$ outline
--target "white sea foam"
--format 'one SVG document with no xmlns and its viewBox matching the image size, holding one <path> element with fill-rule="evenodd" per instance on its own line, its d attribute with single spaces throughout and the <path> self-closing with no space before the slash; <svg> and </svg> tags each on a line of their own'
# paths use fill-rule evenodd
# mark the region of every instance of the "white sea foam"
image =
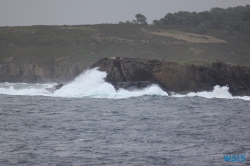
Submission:
<svg viewBox="0 0 250 166">
<path fill-rule="evenodd" d="M 56 97 L 83 98 L 81 97 L 102 98 L 121 98 L 136 97 L 146 95 L 152 95 L 167 96 L 168 94 L 162 90 L 158 85 L 152 85 L 143 89 L 130 91 L 122 89 L 116 91 L 113 86 L 109 83 L 105 82 L 104 79 L 107 73 L 98 71 L 95 67 L 95 69 L 87 70 L 82 74 L 77 77 L 71 82 L 64 86 L 53 94 L 49 93 L 45 88 L 51 87 L 56 84 L 34 84 L 12 83 L 0 83 L 0 94 L 17 95 L 38 95 Z"/>
<path fill-rule="evenodd" d="M 97 98 L 113 98 L 117 99 L 122 98 L 137 97 L 145 95 L 149 95 L 168 96 L 168 94 L 161 89 L 158 85 L 152 85 L 143 89 L 130 91 L 122 89 L 116 91 L 113 86 L 109 83 L 105 82 L 104 79 L 107 73 L 98 71 L 95 67 L 95 69 L 86 70 L 86 71 L 77 77 L 71 82 L 64 86 L 53 94 L 44 89 L 56 85 L 55 83 L 45 84 L 38 84 L 16 83 L 0 83 L 0 94 L 15 95 L 26 95 L 33 96 L 37 95 L 46 96 L 57 97 L 80 98 L 84 97 Z M 238 97 L 233 96 L 229 93 L 229 89 L 226 85 L 225 87 L 215 86 L 213 91 L 209 92 L 206 91 L 194 93 L 194 92 L 184 95 L 176 94 L 171 97 L 192 97 L 196 96 L 208 98 L 216 98 L 233 99 L 237 99 L 250 100 L 250 96 Z"/>
<path fill-rule="evenodd" d="M 237 99 L 250 100 L 250 96 L 242 96 L 244 97 L 236 96 L 232 96 L 229 91 L 229 87 L 227 86 L 222 86 L 222 87 L 217 85 L 217 86 L 214 87 L 213 91 L 209 92 L 205 91 L 201 92 L 192 92 L 185 95 L 176 94 L 172 96 L 175 97 L 195 97 L 195 96 L 207 98 L 212 99 L 210 98 L 215 98 L 232 99 Z"/>
<path fill-rule="evenodd" d="M 38 95 L 49 96 L 50 94 L 45 88 L 55 85 L 56 84 L 36 84 L 18 83 L 0 83 L 0 94 L 15 95 L 24 95 L 33 96 Z"/>
</svg>

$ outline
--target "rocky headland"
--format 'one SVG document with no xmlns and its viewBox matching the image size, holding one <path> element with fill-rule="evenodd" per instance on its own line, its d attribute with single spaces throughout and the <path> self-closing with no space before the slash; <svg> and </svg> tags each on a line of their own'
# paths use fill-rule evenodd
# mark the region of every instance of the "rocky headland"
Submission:
<svg viewBox="0 0 250 166">
<path fill-rule="evenodd" d="M 249 37 L 244 33 L 234 31 L 230 35 L 222 29 L 210 29 L 205 32 L 201 32 L 195 27 L 168 25 L 169 26 L 122 24 L 101 24 L 98 25 L 56 26 L 1 27 L 0 28 L 0 82 L 46 83 L 51 82 L 66 83 L 70 81 L 90 67 L 99 67 L 99 70 L 107 72 L 107 81 L 111 82 L 116 89 L 122 88 L 129 88 L 134 85 L 137 87 L 142 88 L 152 83 L 157 83 L 166 91 L 172 91 L 180 93 L 194 92 L 208 90 L 212 90 L 215 85 L 228 86 L 232 95 L 250 95 L 249 89 L 250 83 L 249 69 L 250 59 L 250 43 Z M 111 58 L 113 57 L 127 57 L 125 58 Z"/>
<path fill-rule="evenodd" d="M 187 64 L 181 63 L 162 60 L 150 59 L 139 59 L 119 57 L 115 57 L 111 58 L 103 58 L 99 60 L 90 67 L 92 68 L 99 67 L 99 70 L 107 72 L 106 81 L 113 83 L 129 82 L 150 82 L 157 83 L 166 91 L 173 91 L 179 93 L 183 93 L 203 91 L 209 91 L 213 90 L 213 87 L 217 85 L 222 86 L 228 86 L 231 94 L 236 96 L 250 95 L 250 66 L 242 65 L 237 65 L 226 63 L 219 61 L 211 62 L 193 63 Z"/>
<path fill-rule="evenodd" d="M 184 94 L 189 92 L 210 91 L 217 85 L 222 86 L 228 86 L 231 94 L 237 96 L 250 95 L 250 66 L 246 65 L 238 65 L 230 63 L 226 63 L 219 61 L 215 61 L 211 62 L 207 61 L 195 61 L 186 63 L 182 62 L 152 59 L 127 58 L 125 57 L 114 57 L 112 58 L 103 58 L 94 63 L 90 68 L 98 67 L 99 70 L 107 72 L 106 81 L 111 83 L 117 89 L 122 88 L 126 89 L 137 88 L 143 88 L 154 83 L 158 84 L 161 88 L 167 92 L 174 92 Z M 61 64 L 47 64 L 40 66 L 37 64 L 30 65 L 10 63 L 7 63 L 0 65 L 0 82 L 51 82 L 66 83 L 74 78 L 85 70 L 85 68 L 79 65 Z"/>
</svg>

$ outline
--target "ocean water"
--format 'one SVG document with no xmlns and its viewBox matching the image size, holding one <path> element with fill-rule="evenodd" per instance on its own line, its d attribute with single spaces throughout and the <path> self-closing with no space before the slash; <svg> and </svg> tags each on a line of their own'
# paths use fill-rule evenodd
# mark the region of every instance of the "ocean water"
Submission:
<svg viewBox="0 0 250 166">
<path fill-rule="evenodd" d="M 227 165 L 231 164 L 238 165 L 250 165 L 250 97 L 233 97 L 228 91 L 228 87 L 222 87 L 216 86 L 212 92 L 190 93 L 186 95 L 175 94 L 170 97 L 155 84 L 144 89 L 131 91 L 123 90 L 115 91 L 112 85 L 104 81 L 106 73 L 93 69 L 85 72 L 53 94 L 44 89 L 55 85 L 55 83 L 41 84 L 11 83 L 0 83 L 0 165 L 6 166 L 11 165 L 25 166 L 30 165 L 55 166 L 64 165 L 165 165 Z M 231 163 L 224 161 L 224 155 L 244 155 L 247 161 Z"/>
</svg>

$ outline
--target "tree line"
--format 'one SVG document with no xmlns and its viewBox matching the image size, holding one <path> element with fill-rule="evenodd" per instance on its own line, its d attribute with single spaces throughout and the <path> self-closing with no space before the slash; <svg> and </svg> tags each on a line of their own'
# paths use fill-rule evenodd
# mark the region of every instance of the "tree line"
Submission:
<svg viewBox="0 0 250 166">
<path fill-rule="evenodd" d="M 137 19 L 135 19 L 131 21 L 127 20 L 129 21 L 123 22 L 119 22 L 119 24 L 124 24 L 122 23 L 131 24 L 136 24 L 147 25 L 148 23 L 147 24 L 147 19 L 144 15 L 140 14 L 136 14 L 135 17 Z"/>
<path fill-rule="evenodd" d="M 250 34 L 250 5 L 245 5 L 247 6 L 230 7 L 226 9 L 216 7 L 211 9 L 209 10 L 211 11 L 195 12 L 181 11 L 174 13 L 169 13 L 167 14 L 162 18 L 158 20 L 153 20 L 153 25 L 174 25 L 189 26 L 198 27 L 199 32 L 204 32 L 208 30 L 209 29 L 221 29 L 230 34 L 236 31 L 248 34 Z M 134 17 L 137 18 L 131 21 L 121 22 L 118 23 L 137 24 L 147 25 L 147 19 L 144 15 L 140 14 L 138 14 Z"/>
<path fill-rule="evenodd" d="M 173 25 L 194 26 L 198 26 L 199 30 L 201 31 L 205 31 L 212 28 L 217 29 L 223 29 L 229 33 L 232 33 L 233 31 L 237 31 L 250 34 L 250 5 L 245 5 L 247 6 L 230 7 L 226 9 L 216 7 L 211 9 L 210 11 L 196 12 L 192 12 L 182 11 L 174 13 L 169 13 L 164 17 L 158 20 L 153 20 L 153 24 L 156 25 Z"/>
</svg>

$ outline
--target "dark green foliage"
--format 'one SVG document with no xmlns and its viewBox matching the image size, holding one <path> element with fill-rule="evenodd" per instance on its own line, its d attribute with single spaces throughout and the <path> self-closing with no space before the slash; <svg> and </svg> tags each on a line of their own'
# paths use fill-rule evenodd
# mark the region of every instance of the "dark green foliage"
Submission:
<svg viewBox="0 0 250 166">
<path fill-rule="evenodd" d="M 205 11 L 197 13 L 196 12 L 192 12 L 182 11 L 174 13 L 169 13 L 164 17 L 159 20 L 154 20 L 153 23 L 155 25 L 176 25 L 191 26 L 198 27 L 198 31 L 202 33 L 208 29 L 224 29 L 227 33 L 231 33 L 234 31 L 250 34 L 250 5 L 245 5 L 247 6 L 240 6 L 232 8 L 231 7 L 226 9 L 218 8 L 213 8 L 209 11 Z"/>
<path fill-rule="evenodd" d="M 159 20 L 153 20 L 153 25 L 160 25 L 161 24 Z"/>
<path fill-rule="evenodd" d="M 207 29 L 204 23 L 200 23 L 198 26 L 199 32 L 202 33 L 206 32 L 206 28 Z"/>
<path fill-rule="evenodd" d="M 135 15 L 136 19 L 136 23 L 138 24 L 147 25 L 147 18 L 143 15 L 141 14 L 137 14 Z"/>
</svg>

